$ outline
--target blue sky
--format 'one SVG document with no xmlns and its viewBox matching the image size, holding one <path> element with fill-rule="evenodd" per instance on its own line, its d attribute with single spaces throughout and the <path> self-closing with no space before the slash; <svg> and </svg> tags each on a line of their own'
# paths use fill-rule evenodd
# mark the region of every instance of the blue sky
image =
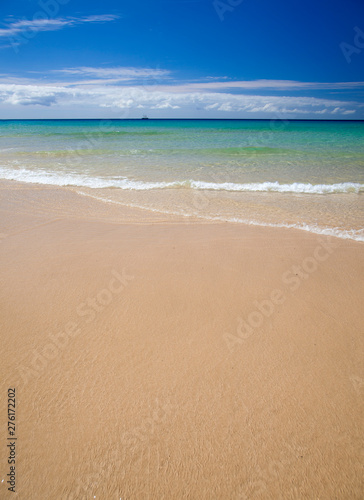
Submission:
<svg viewBox="0 0 364 500">
<path fill-rule="evenodd" d="M 267 118 L 364 119 L 364 2 L 360 0 L 317 0 L 273 2 L 269 0 L 142 0 L 135 1 L 96 0 L 21 0 L 14 2 L 3 0 L 1 5 L 0 32 L 0 118 L 138 118 L 145 114 L 153 118 Z"/>
</svg>

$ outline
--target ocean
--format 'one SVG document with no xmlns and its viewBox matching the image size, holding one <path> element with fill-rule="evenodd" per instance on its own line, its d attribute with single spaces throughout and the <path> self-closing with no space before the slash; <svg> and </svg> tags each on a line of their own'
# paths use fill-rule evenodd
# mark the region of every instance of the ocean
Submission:
<svg viewBox="0 0 364 500">
<path fill-rule="evenodd" d="M 83 195 L 93 197 L 108 203 L 115 203 L 165 213 L 204 219 L 265 226 L 292 227 L 316 233 L 364 241 L 364 122 L 341 121 L 229 120 L 52 120 L 17 121 L 0 121 L 0 179 L 67 187 Z"/>
</svg>

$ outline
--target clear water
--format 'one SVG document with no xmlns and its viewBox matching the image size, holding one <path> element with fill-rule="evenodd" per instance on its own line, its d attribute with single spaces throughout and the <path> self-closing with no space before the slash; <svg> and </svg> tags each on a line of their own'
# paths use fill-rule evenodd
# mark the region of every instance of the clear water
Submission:
<svg viewBox="0 0 364 500">
<path fill-rule="evenodd" d="M 81 120 L 55 120 L 51 121 L 0 121 L 0 178 L 18 181 L 65 186 L 106 201 L 160 211 L 204 218 L 265 225 L 290 226 L 364 241 L 364 122 L 317 121 L 227 120 L 126 120 L 105 121 Z"/>
</svg>

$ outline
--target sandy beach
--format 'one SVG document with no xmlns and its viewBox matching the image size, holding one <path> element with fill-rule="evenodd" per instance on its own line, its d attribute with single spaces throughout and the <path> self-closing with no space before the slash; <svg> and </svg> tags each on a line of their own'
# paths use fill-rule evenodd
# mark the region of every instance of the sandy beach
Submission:
<svg viewBox="0 0 364 500">
<path fill-rule="evenodd" d="M 28 500 L 99 499 L 106 500 L 249 499 L 362 499 L 364 494 L 363 474 L 364 346 L 363 326 L 364 256 L 362 243 L 295 230 L 209 222 L 160 214 L 103 203 L 61 188 L 6 182 L 0 184 L 1 334 L 1 456 L 0 498 Z M 7 389 L 16 391 L 16 493 L 8 491 Z"/>
</svg>

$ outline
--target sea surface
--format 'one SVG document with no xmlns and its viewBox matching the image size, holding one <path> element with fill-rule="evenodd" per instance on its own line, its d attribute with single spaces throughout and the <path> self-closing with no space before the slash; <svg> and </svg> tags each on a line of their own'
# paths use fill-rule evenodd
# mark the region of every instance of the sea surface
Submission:
<svg viewBox="0 0 364 500">
<path fill-rule="evenodd" d="M 0 179 L 67 187 L 81 194 L 99 199 L 105 202 L 137 207 L 160 212 L 238 223 L 299 228 L 307 231 L 364 241 L 364 122 L 340 121 L 229 120 L 39 120 L 33 121 L 0 121 Z"/>
</svg>

